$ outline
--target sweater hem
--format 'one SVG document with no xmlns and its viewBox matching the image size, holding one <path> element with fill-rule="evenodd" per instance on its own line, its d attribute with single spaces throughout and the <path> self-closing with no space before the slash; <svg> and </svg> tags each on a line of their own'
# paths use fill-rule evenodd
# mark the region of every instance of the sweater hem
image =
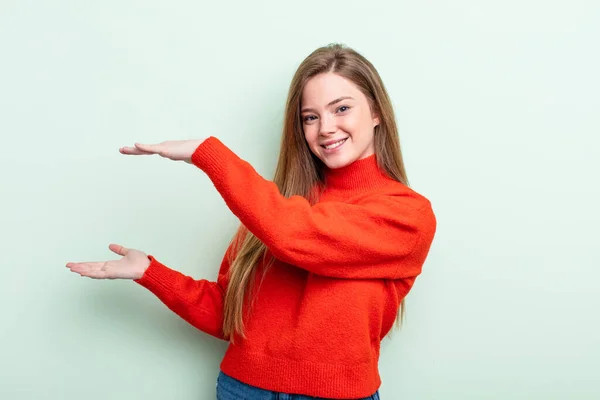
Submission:
<svg viewBox="0 0 600 400">
<path fill-rule="evenodd" d="M 361 364 L 355 364 L 349 365 L 278 358 L 262 353 L 245 351 L 235 345 L 230 345 L 220 366 L 221 371 L 230 376 L 249 385 L 272 391 L 336 399 L 343 398 L 359 398 L 371 396 L 377 391 L 381 384 L 377 360 L 371 360 Z"/>
</svg>

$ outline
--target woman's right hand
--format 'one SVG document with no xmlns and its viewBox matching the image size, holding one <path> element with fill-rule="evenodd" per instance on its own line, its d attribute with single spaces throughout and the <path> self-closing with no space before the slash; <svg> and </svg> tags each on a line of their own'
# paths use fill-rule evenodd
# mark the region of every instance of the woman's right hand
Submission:
<svg viewBox="0 0 600 400">
<path fill-rule="evenodd" d="M 150 264 L 150 260 L 144 252 L 135 249 L 131 249 L 115 244 L 110 244 L 109 249 L 115 253 L 124 256 L 119 260 L 96 262 L 69 262 L 65 265 L 73 272 L 78 273 L 82 276 L 89 277 L 95 279 L 140 279 Z"/>
</svg>

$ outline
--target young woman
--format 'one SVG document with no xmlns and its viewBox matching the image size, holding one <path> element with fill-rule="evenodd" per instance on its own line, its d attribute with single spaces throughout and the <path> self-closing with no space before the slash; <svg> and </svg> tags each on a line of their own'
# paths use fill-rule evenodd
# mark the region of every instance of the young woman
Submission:
<svg viewBox="0 0 600 400">
<path fill-rule="evenodd" d="M 173 160 L 185 161 L 204 171 L 241 223 L 223 258 L 216 282 L 183 275 L 141 251 L 111 244 L 110 249 L 123 258 L 113 261 L 66 264 L 73 272 L 95 279 L 130 279 L 154 293 L 164 304 L 195 327 L 230 344 L 221 363 L 217 386 L 217 399 L 238 399 L 379 398 L 380 378 L 378 368 L 381 340 L 402 317 L 404 299 L 421 270 L 436 231 L 436 220 L 429 200 L 408 187 L 393 108 L 379 75 L 371 63 L 355 51 L 339 44 L 318 48 L 301 63 L 292 80 L 287 101 L 279 159 L 273 181 L 266 180 L 215 137 L 122 147 L 121 153 L 129 155 L 158 155 Z"/>
</svg>

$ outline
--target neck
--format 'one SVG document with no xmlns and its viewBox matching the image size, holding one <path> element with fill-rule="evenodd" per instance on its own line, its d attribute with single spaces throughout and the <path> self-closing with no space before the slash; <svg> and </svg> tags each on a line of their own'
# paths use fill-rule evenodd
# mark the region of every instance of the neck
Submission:
<svg viewBox="0 0 600 400">
<path fill-rule="evenodd" d="M 390 178 L 378 167 L 376 155 L 375 153 L 367 157 L 356 161 L 343 167 L 334 169 L 325 167 L 324 172 L 326 190 L 351 190 L 358 191 L 378 187 L 389 182 Z"/>
</svg>

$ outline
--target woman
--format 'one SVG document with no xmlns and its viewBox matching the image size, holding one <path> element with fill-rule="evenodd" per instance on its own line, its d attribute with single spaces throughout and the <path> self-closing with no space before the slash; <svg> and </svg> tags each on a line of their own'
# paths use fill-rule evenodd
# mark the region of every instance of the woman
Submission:
<svg viewBox="0 0 600 400">
<path fill-rule="evenodd" d="M 154 145 L 140 144 L 119 149 L 126 155 L 158 155 L 173 160 L 189 162 L 205 172 L 241 224 L 222 260 L 216 282 L 188 277 L 160 263 L 154 256 L 113 244 L 108 248 L 123 257 L 116 261 L 66 264 L 72 271 L 95 279 L 132 279 L 155 294 L 164 304 L 195 327 L 230 344 L 221 364 L 217 387 L 217 399 L 274 399 L 283 394 L 292 399 L 323 398 L 379 398 L 380 377 L 378 370 L 380 343 L 404 310 L 401 303 L 421 271 L 436 230 L 436 221 L 429 200 L 408 187 L 392 105 L 375 67 L 360 54 L 339 44 L 318 48 L 302 62 L 292 80 L 287 101 L 280 154 L 273 182 L 266 180 L 214 136 L 195 140 L 169 141 Z"/>
</svg>

